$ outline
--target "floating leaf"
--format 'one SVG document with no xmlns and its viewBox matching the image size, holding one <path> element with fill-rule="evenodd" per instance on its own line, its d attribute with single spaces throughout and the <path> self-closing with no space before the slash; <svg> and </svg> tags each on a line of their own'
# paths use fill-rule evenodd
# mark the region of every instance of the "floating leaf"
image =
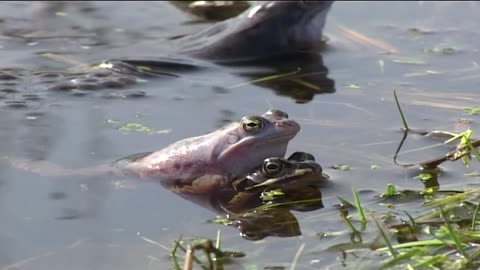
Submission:
<svg viewBox="0 0 480 270">
<path fill-rule="evenodd" d="M 414 179 L 418 179 L 424 181 L 430 180 L 432 177 L 433 176 L 429 173 L 420 173 L 420 174 L 414 177 Z"/>
<path fill-rule="evenodd" d="M 374 164 L 369 167 L 372 169 L 379 169 L 382 167 L 380 165 Z"/>
<path fill-rule="evenodd" d="M 117 130 L 129 132 L 134 131 L 147 132 L 151 132 L 152 130 L 151 128 L 142 124 L 138 123 L 128 123 L 122 126 Z"/>
<path fill-rule="evenodd" d="M 331 166 L 332 169 L 344 171 L 350 170 L 350 166 L 349 165 L 339 164 L 340 165 L 335 165 Z"/>
<path fill-rule="evenodd" d="M 392 60 L 395 63 L 406 64 L 423 65 L 427 63 L 423 61 L 423 60 L 411 58 L 397 58 Z"/>
<path fill-rule="evenodd" d="M 465 108 L 464 111 L 466 113 L 472 115 L 480 114 L 480 107 L 475 107 L 477 108 L 470 107 L 472 108 Z"/>
</svg>

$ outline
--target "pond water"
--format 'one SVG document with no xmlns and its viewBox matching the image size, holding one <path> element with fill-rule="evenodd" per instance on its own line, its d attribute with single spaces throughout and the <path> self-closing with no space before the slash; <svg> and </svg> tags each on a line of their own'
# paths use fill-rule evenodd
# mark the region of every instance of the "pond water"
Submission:
<svg viewBox="0 0 480 270">
<path fill-rule="evenodd" d="M 268 237 L 260 241 L 245 241 L 235 228 L 207 223 L 217 214 L 170 193 L 158 184 L 117 179 L 44 177 L 0 164 L 0 269 L 166 269 L 171 266 L 168 251 L 144 239 L 150 239 L 169 247 L 181 234 L 187 239 L 197 236 L 215 238 L 218 230 L 222 232 L 223 246 L 247 252 L 247 256 L 234 262 L 228 269 L 263 269 L 268 266 L 289 267 L 299 247 L 306 245 L 296 269 L 342 268 L 341 253 L 325 249 L 348 240 L 348 233 L 321 240 L 316 234 L 331 231 L 347 231 L 334 206 L 339 203 L 337 194 L 351 201 L 351 187 L 356 186 L 368 206 L 389 182 L 402 188 L 423 189 L 422 183 L 414 178 L 417 171 L 400 167 L 393 163 L 393 156 L 402 136 L 402 123 L 392 93 L 396 90 L 409 126 L 425 130 L 446 130 L 460 132 L 469 127 L 478 131 L 478 116 L 465 114 L 464 108 L 478 107 L 480 70 L 478 66 L 480 35 L 478 28 L 480 5 L 476 2 L 340 2 L 332 6 L 325 31 L 330 41 L 320 57 L 302 65 L 301 79 L 315 86 L 279 79 L 266 82 L 248 83 L 257 78 L 273 74 L 295 72 L 300 64 L 286 63 L 273 67 L 214 67 L 182 75 L 178 78 L 155 78 L 119 89 L 101 89 L 93 91 L 48 91 L 35 76 L 29 75 L 9 85 L 9 80 L 0 81 L 0 154 L 43 160 L 72 168 L 81 168 L 106 163 L 131 154 L 159 149 L 177 140 L 208 132 L 245 115 L 260 114 L 272 108 L 283 110 L 300 123 L 302 130 L 289 144 L 288 152 L 305 151 L 313 154 L 332 182 L 322 190 L 324 209 L 308 212 L 294 212 L 302 232 L 301 236 L 288 238 Z M 70 70 L 111 58 L 160 56 L 169 47 L 167 37 L 195 32 L 211 23 L 193 23 L 197 20 L 166 2 L 86 2 L 78 3 L 2 2 L 0 10 L 0 68 L 21 68 L 29 71 Z M 444 163 L 439 185 L 451 188 L 462 188 L 479 181 L 475 178 L 465 178 L 464 174 L 479 168 L 474 164 L 465 169 L 460 163 Z M 451 149 L 445 146 L 399 156 L 402 162 L 414 162 L 439 155 Z M 431 145 L 436 141 L 410 135 L 403 150 Z M 140 123 L 153 131 L 124 131 L 118 128 L 125 123 Z M 349 171 L 333 170 L 331 166 L 340 164 L 350 165 Z"/>
</svg>

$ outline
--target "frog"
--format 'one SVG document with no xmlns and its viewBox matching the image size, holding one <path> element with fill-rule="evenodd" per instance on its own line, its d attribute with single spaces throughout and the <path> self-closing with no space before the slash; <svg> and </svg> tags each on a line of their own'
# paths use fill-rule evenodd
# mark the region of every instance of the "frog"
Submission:
<svg viewBox="0 0 480 270">
<path fill-rule="evenodd" d="M 281 157 L 272 157 L 266 158 L 256 170 L 244 177 L 236 179 L 232 181 L 232 191 L 229 198 L 226 194 L 218 198 L 216 203 L 221 212 L 229 214 L 236 214 L 247 211 L 252 208 L 260 206 L 264 203 L 261 199 L 263 192 L 278 189 L 282 191 L 288 198 L 288 193 L 294 193 L 305 188 L 313 187 L 314 188 L 324 187 L 328 182 L 329 176 L 323 173 L 321 165 L 316 162 L 313 154 L 302 152 L 295 152 L 290 155 L 288 159 Z"/>
<path fill-rule="evenodd" d="M 239 179 L 235 185 L 236 190 L 246 191 L 265 187 L 286 189 L 289 187 L 297 188 L 304 185 L 319 184 L 328 179 L 328 176 L 322 173 L 322 168 L 320 164 L 316 162 L 314 157 L 312 154 L 303 152 L 295 152 L 287 159 L 280 157 L 270 157 L 264 160 L 260 169 L 248 175 L 244 179 Z"/>
<path fill-rule="evenodd" d="M 325 186 L 328 182 L 329 176 L 323 173 L 321 165 L 316 162 L 313 155 L 305 152 L 295 152 L 287 158 L 273 157 L 265 159 L 260 167 L 255 171 L 242 178 L 234 180 L 232 184 L 234 190 L 230 196 L 218 197 L 216 202 L 217 212 L 226 216 L 210 220 L 212 222 L 234 227 L 239 230 L 241 236 L 245 239 L 254 241 L 262 239 L 268 236 L 284 237 L 299 236 L 301 232 L 298 222 L 291 210 L 300 211 L 311 211 L 323 208 L 322 197 L 320 188 Z M 265 193 L 274 190 L 279 190 L 282 195 L 276 196 L 269 201 L 265 201 Z"/>
<path fill-rule="evenodd" d="M 322 37 L 327 15 L 334 1 L 259 1 L 241 14 L 235 17 L 215 24 L 197 33 L 181 38 L 177 41 L 179 54 L 201 59 L 207 59 L 218 64 L 229 64 L 269 58 L 294 53 L 312 51 L 317 51 L 325 46 Z"/>
<path fill-rule="evenodd" d="M 204 135 L 183 139 L 157 151 L 137 154 L 120 159 L 110 164 L 104 164 L 94 167 L 78 169 L 69 169 L 44 161 L 37 161 L 4 156 L 0 160 L 7 161 L 14 167 L 46 176 L 74 176 L 111 175 L 118 177 L 132 176 L 142 179 L 147 179 L 157 181 L 165 187 L 175 193 L 184 195 L 191 194 L 210 196 L 218 190 L 231 187 L 232 180 L 243 177 L 254 171 L 268 157 L 284 157 L 289 141 L 295 137 L 300 130 L 300 126 L 296 121 L 289 119 L 288 114 L 280 110 L 271 109 L 261 115 L 246 116 L 223 127 Z"/>
<path fill-rule="evenodd" d="M 114 162 L 114 166 L 129 174 L 133 174 L 142 178 L 159 180 L 161 184 L 175 193 L 190 194 L 209 194 L 220 188 L 228 187 L 232 180 L 246 175 L 254 171 L 267 157 L 281 157 L 285 155 L 288 143 L 300 130 L 300 126 L 296 121 L 288 119 L 288 114 L 279 110 L 270 110 L 259 116 L 247 116 L 238 121 L 229 124 L 219 129 L 207 134 L 178 141 L 158 151 L 154 152 L 134 155 Z"/>
</svg>

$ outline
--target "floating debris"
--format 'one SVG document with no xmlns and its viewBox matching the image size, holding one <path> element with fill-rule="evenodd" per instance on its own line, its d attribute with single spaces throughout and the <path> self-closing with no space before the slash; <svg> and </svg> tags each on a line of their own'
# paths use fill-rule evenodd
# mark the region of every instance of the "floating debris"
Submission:
<svg viewBox="0 0 480 270">
<path fill-rule="evenodd" d="M 424 49 L 425 54 L 426 53 L 435 54 L 447 55 L 451 55 L 459 53 L 459 52 L 457 49 L 449 47 L 444 48 L 440 48 L 437 47 L 433 48 L 428 48 Z"/>
<path fill-rule="evenodd" d="M 349 83 L 348 84 L 344 84 L 345 89 L 346 88 L 357 89 L 361 88 L 359 84 Z"/>
</svg>

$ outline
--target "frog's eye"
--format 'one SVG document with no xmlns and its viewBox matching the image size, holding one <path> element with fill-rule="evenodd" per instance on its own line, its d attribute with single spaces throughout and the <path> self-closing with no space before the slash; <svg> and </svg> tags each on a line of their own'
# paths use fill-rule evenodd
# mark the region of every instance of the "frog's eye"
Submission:
<svg viewBox="0 0 480 270">
<path fill-rule="evenodd" d="M 273 159 L 267 159 L 264 163 L 262 167 L 262 173 L 268 177 L 273 177 L 277 176 L 282 172 L 284 168 L 284 164 L 281 160 Z"/>
<path fill-rule="evenodd" d="M 263 128 L 263 124 L 262 120 L 256 117 L 247 117 L 242 120 L 242 127 L 244 131 L 250 133 L 254 133 L 259 131 Z"/>
</svg>

